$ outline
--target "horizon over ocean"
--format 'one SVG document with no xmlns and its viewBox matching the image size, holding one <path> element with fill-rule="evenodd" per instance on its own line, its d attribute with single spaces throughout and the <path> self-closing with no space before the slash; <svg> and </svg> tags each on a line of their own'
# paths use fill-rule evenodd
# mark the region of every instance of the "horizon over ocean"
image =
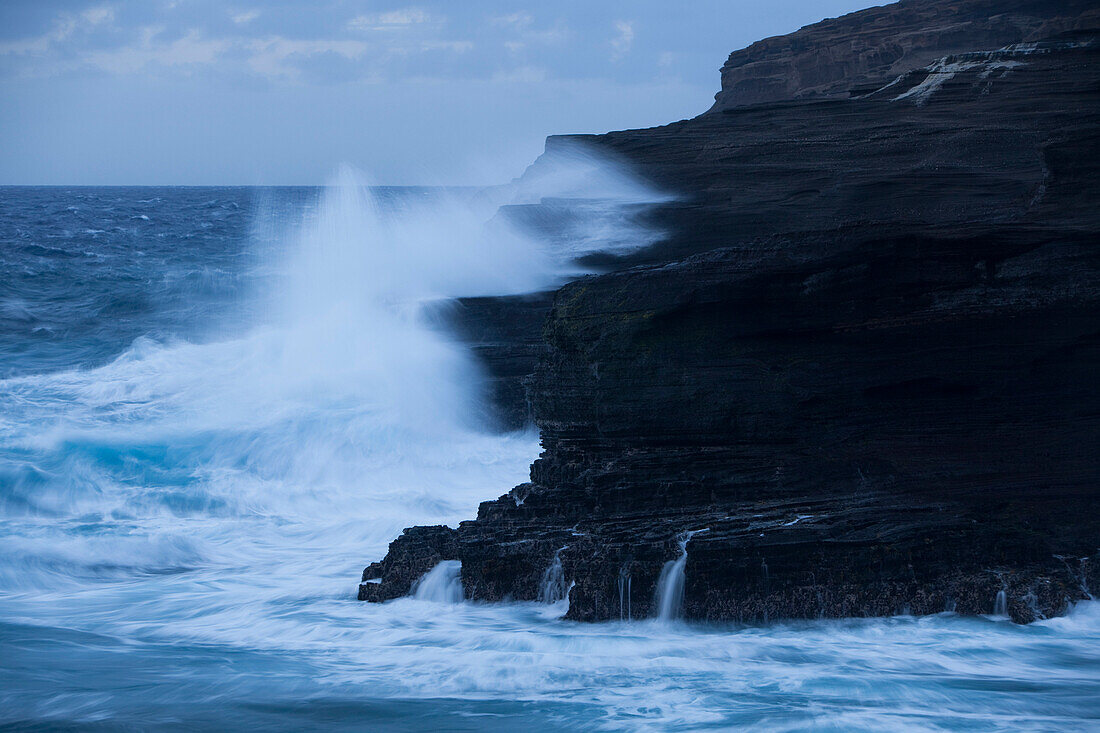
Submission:
<svg viewBox="0 0 1100 733">
<path fill-rule="evenodd" d="M 425 316 L 424 304 L 460 296 L 531 292 L 576 276 L 575 256 L 636 238 L 611 231 L 605 218 L 570 249 L 507 225 L 481 187 L 367 187 L 350 171 L 330 186 L 0 186 L 0 545 L 0 727 L 217 729 L 251 726 L 273 729 L 512 730 L 524 724 L 547 730 L 683 730 L 741 728 L 768 730 L 1095 730 L 1100 724 L 1100 603 L 1082 602 L 1066 616 L 1019 627 L 998 616 L 965 618 L 953 615 L 714 625 L 647 619 L 585 625 L 561 620 L 568 603 L 456 603 L 452 585 L 380 605 L 355 601 L 359 573 L 407 525 L 456 523 L 524 480 L 540 446 L 534 430 L 499 433 L 487 419 L 482 374 L 469 351 Z"/>
</svg>

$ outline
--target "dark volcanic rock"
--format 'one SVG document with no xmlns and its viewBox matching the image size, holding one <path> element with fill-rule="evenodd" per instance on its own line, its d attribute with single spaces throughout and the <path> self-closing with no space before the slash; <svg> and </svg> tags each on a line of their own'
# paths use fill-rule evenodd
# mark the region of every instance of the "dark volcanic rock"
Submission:
<svg viewBox="0 0 1100 733">
<path fill-rule="evenodd" d="M 722 89 L 716 96 L 712 112 L 740 106 L 794 99 L 847 97 L 852 89 L 868 85 L 878 87 L 908 70 L 925 66 L 944 56 L 981 50 L 988 50 L 1026 41 L 1043 39 L 1068 31 L 1100 27 L 1100 10 L 1092 0 L 905 0 L 817 23 L 788 35 L 766 39 L 732 53 L 721 69 Z"/>
<path fill-rule="evenodd" d="M 619 261 L 622 270 L 570 283 L 556 293 L 528 394 L 545 449 L 526 484 L 481 507 L 477 518 L 448 533 L 435 527 L 439 549 L 415 535 L 396 540 L 384 562 L 367 569 L 382 581 L 365 596 L 375 601 L 403 594 L 434 560 L 460 558 L 466 595 L 481 600 L 535 599 L 556 554 L 571 587 L 569 617 L 581 620 L 652 616 L 662 567 L 686 550 L 684 612 L 688 618 L 722 620 L 940 612 L 989 613 L 1002 591 L 1011 617 L 1022 622 L 1059 613 L 1100 582 L 1100 213 L 1100 46 L 1094 33 L 1082 32 L 1012 49 L 978 48 L 902 74 L 852 99 L 756 105 L 659 128 L 584 138 L 632 162 L 642 174 L 685 197 L 655 215 L 673 233 L 667 241 Z M 948 3 L 960 11 L 990 3 Z"/>
<path fill-rule="evenodd" d="M 442 525 L 407 528 L 401 536 L 392 542 L 383 561 L 373 563 L 364 570 L 358 594 L 358 600 L 378 602 L 408 595 L 416 581 L 441 561 L 458 559 L 454 529 Z"/>
</svg>

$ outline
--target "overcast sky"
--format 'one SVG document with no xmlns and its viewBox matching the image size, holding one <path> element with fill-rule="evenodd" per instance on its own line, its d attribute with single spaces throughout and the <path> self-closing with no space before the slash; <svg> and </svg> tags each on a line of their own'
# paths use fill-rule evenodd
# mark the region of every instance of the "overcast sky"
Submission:
<svg viewBox="0 0 1100 733">
<path fill-rule="evenodd" d="M 708 108 L 719 85 L 718 70 L 730 51 L 760 39 L 876 3 L 856 0 L 459 0 L 412 2 L 365 0 L 0 0 L 0 184 L 318 184 L 344 161 L 361 168 L 379 184 L 497 183 L 515 176 L 541 152 L 545 135 L 651 126 L 699 114 Z"/>
</svg>

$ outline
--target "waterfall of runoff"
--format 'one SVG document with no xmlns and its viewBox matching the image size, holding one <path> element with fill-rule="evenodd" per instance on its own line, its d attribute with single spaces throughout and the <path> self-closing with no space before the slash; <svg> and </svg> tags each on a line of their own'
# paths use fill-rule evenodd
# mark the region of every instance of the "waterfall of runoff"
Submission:
<svg viewBox="0 0 1100 733">
<path fill-rule="evenodd" d="M 625 564 L 620 569 L 617 584 L 619 596 L 619 621 L 625 621 L 633 620 L 632 609 L 632 578 L 629 566 Z"/>
<path fill-rule="evenodd" d="M 417 600 L 448 604 L 454 604 L 461 603 L 464 599 L 464 592 L 461 581 L 461 563 L 457 561 L 441 561 L 431 570 L 418 580 L 413 590 L 413 597 Z"/>
<path fill-rule="evenodd" d="M 540 601 L 545 604 L 553 604 L 565 600 L 568 596 L 569 588 L 566 584 L 563 566 L 561 560 L 561 554 L 568 546 L 564 546 L 555 551 L 551 564 L 544 573 L 540 587 Z"/>
<path fill-rule="evenodd" d="M 687 546 L 693 536 L 707 530 L 697 530 L 684 533 L 678 537 L 679 552 L 678 557 L 665 563 L 658 578 L 655 599 L 657 618 L 662 621 L 671 621 L 682 618 L 685 583 L 686 579 L 685 570 L 688 555 Z"/>
<path fill-rule="evenodd" d="M 744 727 L 945 730 L 981 724 L 1012 730 L 1073 729 L 1075 721 L 1095 719 L 1100 690 L 1100 612 L 1094 602 L 1029 627 L 951 615 L 711 627 L 643 621 L 585 625 L 561 621 L 559 605 L 463 603 L 459 567 L 448 563 L 429 572 L 410 597 L 378 605 L 355 601 L 357 577 L 407 525 L 456 523 L 476 515 L 478 503 L 525 481 L 540 447 L 533 432 L 501 434 L 486 426 L 482 373 L 466 349 L 433 325 L 427 305 L 458 296 L 521 293 L 553 287 L 577 272 L 572 257 L 592 249 L 640 246 L 648 238 L 615 203 L 651 200 L 640 186 L 587 160 L 540 165 L 516 184 L 486 191 L 372 188 L 346 170 L 327 189 L 153 188 L 5 189 L 0 201 L 0 603 L 0 727 L 262 729 L 667 730 Z M 515 227 L 497 209 L 504 204 L 583 199 L 567 230 L 546 239 Z M 661 604 L 678 614 L 686 557 L 668 567 Z M 566 578 L 549 562 L 546 599 L 559 598 Z M 623 616 L 630 619 L 631 580 L 623 575 Z"/>
</svg>

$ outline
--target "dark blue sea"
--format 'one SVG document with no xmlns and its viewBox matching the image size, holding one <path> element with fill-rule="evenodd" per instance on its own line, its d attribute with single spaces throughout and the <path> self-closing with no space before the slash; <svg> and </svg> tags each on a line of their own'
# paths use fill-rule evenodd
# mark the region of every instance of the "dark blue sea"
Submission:
<svg viewBox="0 0 1100 733">
<path fill-rule="evenodd" d="M 945 615 L 718 627 L 648 620 L 586 625 L 561 621 L 567 602 L 479 605 L 444 595 L 373 605 L 355 601 L 359 574 L 406 525 L 453 523 L 475 516 L 477 505 L 524 481 L 539 448 L 535 432 L 501 433 L 488 421 L 477 362 L 429 318 L 430 305 L 455 296 L 532 291 L 568 278 L 576 253 L 621 246 L 620 220 L 604 214 L 570 243 L 514 229 L 496 210 L 515 192 L 368 187 L 348 172 L 327 188 L 0 188 L 0 727 L 13 729 L 532 730 L 852 730 L 1100 731 L 1100 603 L 1081 603 L 1067 616 L 1022 627 L 993 615 L 971 619 Z"/>
</svg>

